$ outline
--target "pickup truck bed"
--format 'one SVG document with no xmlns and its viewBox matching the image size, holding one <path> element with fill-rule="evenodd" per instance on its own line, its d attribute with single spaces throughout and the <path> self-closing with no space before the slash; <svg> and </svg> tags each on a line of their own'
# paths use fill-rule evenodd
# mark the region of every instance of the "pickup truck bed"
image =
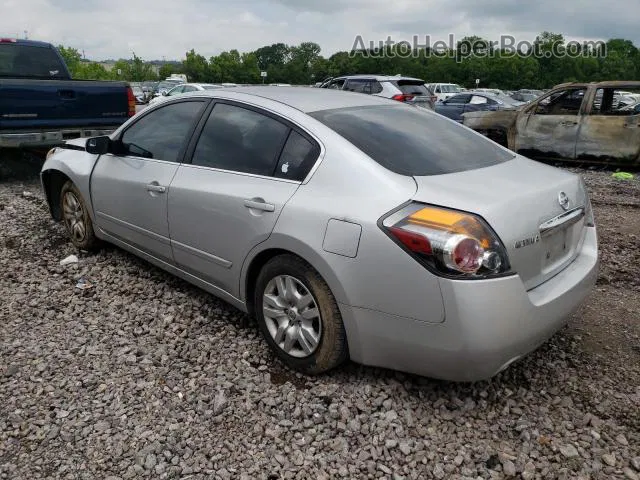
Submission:
<svg viewBox="0 0 640 480">
<path fill-rule="evenodd" d="M 123 82 L 72 80 L 62 58 L 51 45 L 40 42 L 0 39 L 0 147 L 47 146 L 57 145 L 68 139 L 103 135 L 112 132 L 135 113 L 135 99 L 128 84 Z"/>
</svg>

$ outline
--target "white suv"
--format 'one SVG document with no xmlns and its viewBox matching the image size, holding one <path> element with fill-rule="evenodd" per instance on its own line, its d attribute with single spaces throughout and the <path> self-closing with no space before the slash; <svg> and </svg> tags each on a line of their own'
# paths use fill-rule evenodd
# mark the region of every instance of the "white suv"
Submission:
<svg viewBox="0 0 640 480">
<path fill-rule="evenodd" d="M 329 79 L 323 82 L 319 88 L 324 88 L 344 90 L 374 95 L 392 99 L 412 104 L 433 110 L 436 98 L 433 94 L 426 86 L 424 80 L 409 77 L 397 76 L 371 75 L 348 75 Z"/>
<path fill-rule="evenodd" d="M 462 87 L 456 84 L 446 83 L 434 83 L 432 84 L 428 84 L 427 86 L 433 93 L 437 97 L 437 101 L 443 101 L 463 91 Z"/>
</svg>

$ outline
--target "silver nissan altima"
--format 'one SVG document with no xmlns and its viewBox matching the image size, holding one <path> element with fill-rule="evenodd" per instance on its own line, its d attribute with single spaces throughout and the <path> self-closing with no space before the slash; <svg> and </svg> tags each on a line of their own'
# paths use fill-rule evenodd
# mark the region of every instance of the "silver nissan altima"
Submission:
<svg viewBox="0 0 640 480">
<path fill-rule="evenodd" d="M 559 329 L 595 284 L 598 265 L 596 230 L 588 194 L 579 176 L 526 159 L 433 112 L 374 96 L 322 89 L 266 86 L 233 88 L 187 94 L 142 111 L 108 137 L 75 140 L 50 151 L 40 175 L 53 218 L 65 224 L 74 246 L 93 250 L 102 242 L 110 242 L 196 285 L 255 317 L 268 345 L 287 366 L 309 374 L 323 373 L 349 359 L 367 365 L 380 366 L 449 380 L 472 381 L 489 378 L 539 346 Z"/>
</svg>

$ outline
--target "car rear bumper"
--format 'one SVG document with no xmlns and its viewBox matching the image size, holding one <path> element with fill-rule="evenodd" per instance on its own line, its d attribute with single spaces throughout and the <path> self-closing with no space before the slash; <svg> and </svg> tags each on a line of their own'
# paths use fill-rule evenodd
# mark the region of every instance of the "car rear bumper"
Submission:
<svg viewBox="0 0 640 480">
<path fill-rule="evenodd" d="M 33 131 L 17 131 L 4 133 L 0 133 L 0 147 L 10 148 L 31 147 L 50 147 L 62 144 L 64 141 L 77 138 L 84 138 L 108 135 L 117 129 L 119 125 L 111 127 L 87 128 L 70 128 Z"/>
<path fill-rule="evenodd" d="M 550 280 L 527 292 L 517 275 L 496 279 L 476 281 L 440 280 L 446 315 L 444 323 L 433 324 L 362 308 L 349 308 L 352 324 L 349 341 L 353 359 L 365 364 L 384 367 L 452 381 L 475 381 L 490 378 L 523 356 L 536 349 L 564 325 L 570 315 L 583 301 L 595 284 L 598 271 L 597 236 L 594 228 L 588 228 L 580 253 L 572 263 Z"/>
</svg>

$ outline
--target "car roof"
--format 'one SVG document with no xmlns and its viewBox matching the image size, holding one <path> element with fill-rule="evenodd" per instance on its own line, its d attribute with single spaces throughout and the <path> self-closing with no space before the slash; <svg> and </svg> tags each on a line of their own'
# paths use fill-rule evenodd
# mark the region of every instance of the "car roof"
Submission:
<svg viewBox="0 0 640 480">
<path fill-rule="evenodd" d="M 424 80 L 418 78 L 405 76 L 397 76 L 374 74 L 356 74 L 352 75 L 348 75 L 336 77 L 330 80 L 343 79 L 374 79 L 377 81 L 393 81 L 402 80 L 419 81 L 424 83 Z"/>
<path fill-rule="evenodd" d="M 47 48 L 53 48 L 53 45 L 49 43 L 41 41 L 14 38 L 10 37 L 5 37 L 0 34 L 0 38 L 4 40 L 8 40 L 11 44 L 12 43 L 19 45 Z"/>
<path fill-rule="evenodd" d="M 338 90 L 307 87 L 244 86 L 228 87 L 218 89 L 187 93 L 180 97 L 189 96 L 214 97 L 224 97 L 226 92 L 230 92 L 241 95 L 236 98 L 258 97 L 277 102 L 307 113 L 323 110 L 364 106 L 387 105 L 394 101 L 376 96 Z"/>
<path fill-rule="evenodd" d="M 605 81 L 601 82 L 595 82 L 587 83 L 573 82 L 560 84 L 553 87 L 554 89 L 558 88 L 573 87 L 584 87 L 593 86 L 597 88 L 625 87 L 630 88 L 640 88 L 640 81 Z"/>
</svg>

